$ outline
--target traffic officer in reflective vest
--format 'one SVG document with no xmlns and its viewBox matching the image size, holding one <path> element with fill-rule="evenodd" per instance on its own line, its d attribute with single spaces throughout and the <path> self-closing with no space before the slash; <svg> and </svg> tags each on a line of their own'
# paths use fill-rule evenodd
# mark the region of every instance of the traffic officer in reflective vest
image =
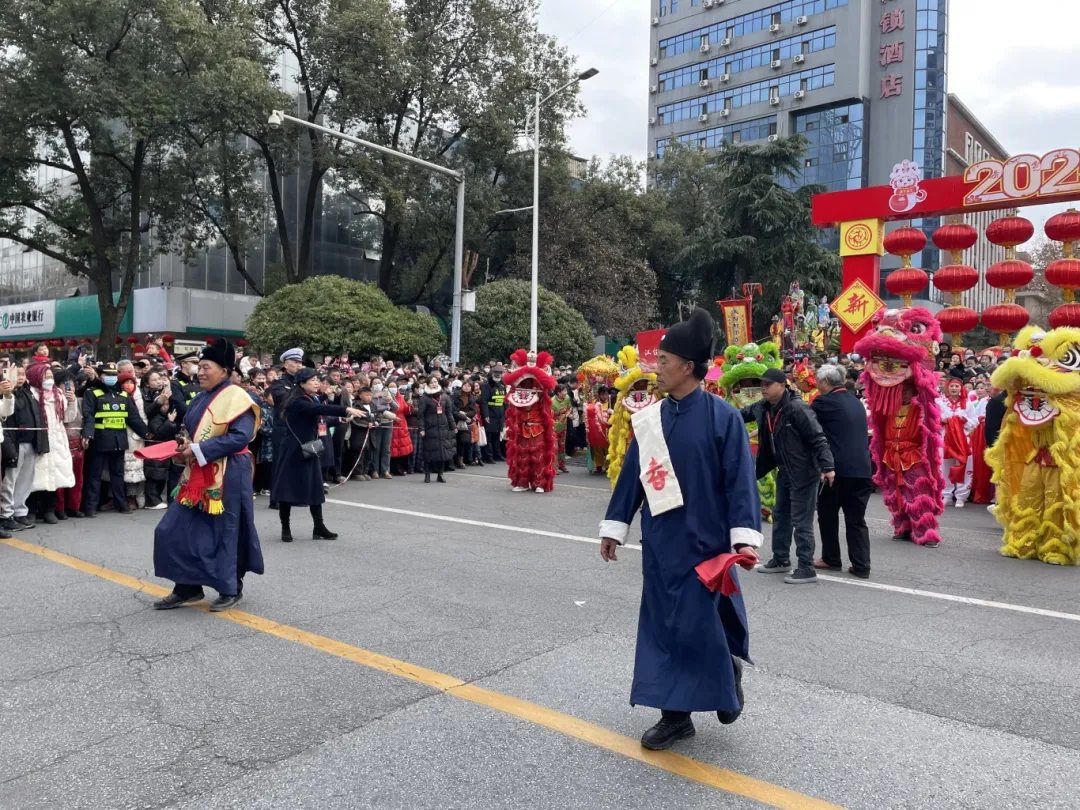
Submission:
<svg viewBox="0 0 1080 810">
<path fill-rule="evenodd" d="M 487 381 L 483 383 L 481 390 L 480 407 L 488 442 L 482 450 L 483 461 L 487 463 L 506 460 L 500 438 L 504 423 L 504 417 L 506 388 L 502 381 L 505 368 L 501 365 L 495 365 Z"/>
<path fill-rule="evenodd" d="M 126 428 L 129 427 L 139 435 L 149 437 L 149 431 L 128 394 L 117 386 L 118 372 L 115 362 L 98 366 L 98 380 L 88 385 L 83 400 L 83 420 L 82 443 L 89 463 L 85 510 L 86 517 L 95 517 L 99 502 L 102 474 L 107 464 L 109 471 L 114 507 L 119 513 L 128 513 L 124 481 L 124 456 L 128 446 Z"/>
</svg>

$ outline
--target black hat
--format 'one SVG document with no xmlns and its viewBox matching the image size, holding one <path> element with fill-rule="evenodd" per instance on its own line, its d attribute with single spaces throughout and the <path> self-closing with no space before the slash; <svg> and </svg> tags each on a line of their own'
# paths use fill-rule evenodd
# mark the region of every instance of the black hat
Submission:
<svg viewBox="0 0 1080 810">
<path fill-rule="evenodd" d="M 786 385 L 787 381 L 787 375 L 782 370 L 774 368 L 769 368 L 762 374 L 761 379 L 764 382 L 778 383 Z"/>
<path fill-rule="evenodd" d="M 234 369 L 235 361 L 235 351 L 231 343 L 225 338 L 218 338 L 202 349 L 199 355 L 199 360 L 208 360 L 213 362 L 230 372 Z"/>
<path fill-rule="evenodd" d="M 294 381 L 296 385 L 301 385 L 312 378 L 317 376 L 317 372 L 312 368 L 305 366 L 298 370 L 294 376 Z"/>
<path fill-rule="evenodd" d="M 715 327 L 712 316 L 704 309 L 696 308 L 688 320 L 676 324 L 667 330 L 660 343 L 659 350 L 674 354 L 684 359 L 704 364 L 713 357 Z"/>
</svg>

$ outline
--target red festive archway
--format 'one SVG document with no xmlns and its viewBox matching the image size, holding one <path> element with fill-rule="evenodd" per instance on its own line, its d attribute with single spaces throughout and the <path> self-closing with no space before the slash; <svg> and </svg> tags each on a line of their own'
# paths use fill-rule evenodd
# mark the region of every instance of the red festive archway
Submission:
<svg viewBox="0 0 1080 810">
<path fill-rule="evenodd" d="M 817 227 L 840 227 L 840 254 L 843 260 L 843 291 L 832 306 L 842 324 L 841 350 L 848 352 L 869 327 L 870 317 L 880 306 L 880 259 L 887 248 L 901 256 L 914 245 L 901 236 L 898 246 L 886 245 L 884 222 L 1015 208 L 1080 200 L 1080 151 L 1068 148 L 1054 150 L 1040 157 L 1028 154 L 1016 155 L 1003 162 L 991 159 L 975 162 L 961 175 L 921 181 L 917 165 L 904 160 L 894 168 L 889 185 L 820 194 L 813 197 L 812 220 Z M 996 244 L 1006 246 L 1007 259 L 985 269 L 989 283 L 1006 291 L 1005 302 L 988 308 L 983 316 L 984 325 L 1004 335 L 1026 324 L 1026 311 L 1012 302 L 1013 291 L 1028 280 L 1029 267 L 1013 257 L 1013 248 L 1031 236 L 1031 224 L 1021 217 L 1008 217 L 992 222 L 986 237 Z M 1065 288 L 1067 303 L 1050 314 L 1050 326 L 1080 325 L 1080 306 L 1072 303 L 1072 291 L 1080 288 L 1080 262 L 1073 257 L 1073 242 L 1080 241 L 1080 212 L 1069 211 L 1051 218 L 1044 229 L 1048 237 L 1065 243 L 1066 258 L 1046 269 L 1048 282 Z M 961 264 L 961 252 L 974 243 L 970 233 L 944 224 L 934 235 L 935 246 L 953 252 L 953 264 L 937 272 L 950 271 L 934 286 L 954 294 L 953 306 L 939 314 L 946 332 L 957 334 L 973 327 L 973 311 L 957 306 L 959 293 L 972 286 L 970 268 Z M 912 273 L 906 261 L 892 291 L 907 296 L 918 292 L 925 286 L 925 274 Z"/>
</svg>

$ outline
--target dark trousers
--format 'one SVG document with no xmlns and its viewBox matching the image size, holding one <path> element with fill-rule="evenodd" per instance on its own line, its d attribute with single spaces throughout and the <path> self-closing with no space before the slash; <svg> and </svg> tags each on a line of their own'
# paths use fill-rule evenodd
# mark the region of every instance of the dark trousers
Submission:
<svg viewBox="0 0 1080 810">
<path fill-rule="evenodd" d="M 488 442 L 486 446 L 482 449 L 482 460 L 486 462 L 501 461 L 505 459 L 503 448 L 499 439 L 501 428 L 492 431 L 488 425 L 486 430 Z"/>
<path fill-rule="evenodd" d="M 837 477 L 831 487 L 826 483 L 818 497 L 818 523 L 821 537 L 822 559 L 831 566 L 840 567 L 842 562 L 839 540 L 839 511 L 843 510 L 849 559 L 852 567 L 855 571 L 870 573 L 870 549 L 868 528 L 865 519 L 865 512 L 872 488 L 871 478 L 847 478 Z"/>
<path fill-rule="evenodd" d="M 102 475 L 107 465 L 110 477 L 110 484 L 114 507 L 118 510 L 127 508 L 124 479 L 124 450 L 105 452 L 91 450 L 89 454 L 89 466 L 87 486 L 87 495 L 86 512 L 96 512 L 99 505 L 101 482 Z"/>
<path fill-rule="evenodd" d="M 237 544 L 237 578 L 235 592 L 229 593 L 221 592 L 220 596 L 234 596 L 242 593 L 243 587 L 243 576 L 241 572 L 247 570 L 248 562 L 248 551 L 247 544 L 242 541 Z M 185 598 L 194 596 L 202 592 L 202 585 L 176 583 L 173 589 L 174 593 Z"/>
<path fill-rule="evenodd" d="M 794 482 L 785 468 L 779 468 L 776 485 L 776 501 L 773 513 L 773 527 L 772 536 L 773 558 L 782 563 L 789 563 L 792 538 L 794 536 L 798 567 L 813 569 L 815 545 L 814 530 L 814 513 L 819 480 L 817 476 L 805 481 Z"/>
</svg>

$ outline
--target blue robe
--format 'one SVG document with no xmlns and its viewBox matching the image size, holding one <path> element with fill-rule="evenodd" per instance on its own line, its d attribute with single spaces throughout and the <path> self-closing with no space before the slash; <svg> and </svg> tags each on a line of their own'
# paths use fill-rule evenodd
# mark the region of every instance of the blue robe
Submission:
<svg viewBox="0 0 1080 810">
<path fill-rule="evenodd" d="M 197 509 L 184 506 L 174 499 L 156 529 L 154 536 L 154 555 L 155 575 L 180 584 L 209 586 L 225 596 L 238 593 L 243 575 L 248 572 L 263 574 L 263 559 L 253 517 L 252 460 L 247 448 L 255 433 L 255 414 L 250 410 L 231 422 L 225 434 L 198 443 L 207 462 L 228 456 L 223 482 L 222 500 L 224 511 L 221 515 L 212 515 Z M 183 422 L 190 436 L 196 435 L 198 425 L 212 398 L 231 382 L 227 381 L 209 392 L 201 392 L 188 406 Z"/>
<path fill-rule="evenodd" d="M 682 712 L 738 709 L 732 655 L 748 660 L 748 629 L 742 596 L 738 593 L 729 598 L 708 590 L 699 580 L 694 569 L 701 562 L 732 550 L 732 529 L 736 529 L 735 543 L 760 545 L 761 516 L 754 462 L 740 412 L 719 398 L 698 388 L 678 402 L 670 397 L 651 407 L 660 407 L 662 425 L 674 473 L 681 488 L 685 505 L 652 517 L 641 480 L 638 442 L 631 441 L 600 534 L 622 541 L 635 513 L 641 508 L 643 580 L 631 704 Z"/>
</svg>

